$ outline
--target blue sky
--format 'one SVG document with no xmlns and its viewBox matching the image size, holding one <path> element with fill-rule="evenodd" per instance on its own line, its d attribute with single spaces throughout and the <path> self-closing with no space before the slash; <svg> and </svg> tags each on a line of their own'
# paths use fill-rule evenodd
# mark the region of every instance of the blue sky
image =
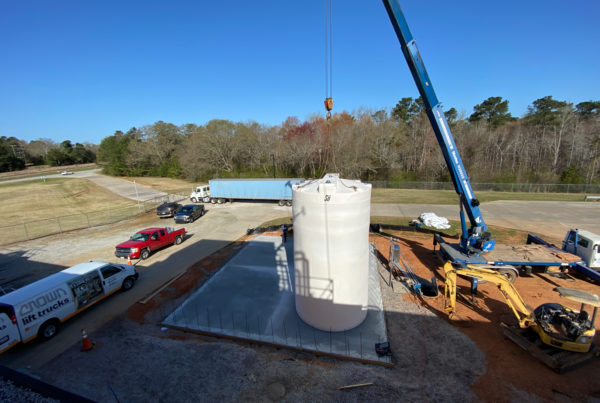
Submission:
<svg viewBox="0 0 600 403">
<path fill-rule="evenodd" d="M 104 137 L 161 120 L 179 125 L 187 123 L 204 124 L 213 118 L 276 125 L 293 115 L 303 120 L 323 111 L 325 93 L 324 0 L 186 1 L 61 1 L 0 0 L 0 134 L 29 141 L 40 138 L 99 143 Z M 598 41 L 600 2 L 593 0 L 449 1 L 400 1 L 437 94 L 445 108 L 453 107 L 469 115 L 475 106 L 492 95 L 508 99 L 511 113 L 521 117 L 534 100 L 546 96 L 575 103 L 600 99 L 600 55 Z M 333 83 L 334 112 L 391 108 L 402 98 L 419 96 L 385 9 L 380 1 L 356 0 L 333 0 Z"/>
</svg>

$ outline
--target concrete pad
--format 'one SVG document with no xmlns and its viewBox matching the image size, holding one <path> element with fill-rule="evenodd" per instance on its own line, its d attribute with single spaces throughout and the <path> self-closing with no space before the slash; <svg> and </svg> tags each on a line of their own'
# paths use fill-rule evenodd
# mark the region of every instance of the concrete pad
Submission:
<svg viewBox="0 0 600 403">
<path fill-rule="evenodd" d="M 322 354 L 387 364 L 391 363 L 390 356 L 379 357 L 375 351 L 375 344 L 387 341 L 387 337 L 376 258 L 372 247 L 369 262 L 369 290 L 368 313 L 362 324 L 353 329 L 343 332 L 330 332 L 318 330 L 303 322 L 296 313 L 294 291 L 293 241 L 283 243 L 280 236 L 259 236 L 253 239 L 206 283 L 163 321 L 164 325 L 211 334 L 250 340 Z"/>
</svg>

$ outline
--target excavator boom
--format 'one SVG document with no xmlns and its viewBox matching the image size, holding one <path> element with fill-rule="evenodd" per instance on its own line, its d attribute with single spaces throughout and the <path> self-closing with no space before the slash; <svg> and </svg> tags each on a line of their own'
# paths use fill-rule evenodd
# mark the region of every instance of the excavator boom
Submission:
<svg viewBox="0 0 600 403">
<path fill-rule="evenodd" d="M 445 310 L 451 319 L 455 315 L 456 305 L 456 280 L 458 275 L 486 281 L 496 285 L 517 319 L 521 328 L 529 327 L 534 321 L 533 311 L 524 301 L 514 286 L 507 277 L 499 273 L 496 266 L 489 268 L 482 266 L 467 265 L 466 267 L 454 267 L 451 262 L 447 262 L 444 266 L 445 278 Z"/>
</svg>

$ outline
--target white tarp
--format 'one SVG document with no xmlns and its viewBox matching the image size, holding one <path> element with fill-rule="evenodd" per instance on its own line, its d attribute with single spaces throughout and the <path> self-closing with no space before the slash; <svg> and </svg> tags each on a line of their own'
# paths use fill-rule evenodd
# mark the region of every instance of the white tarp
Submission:
<svg viewBox="0 0 600 403">
<path fill-rule="evenodd" d="M 423 213 L 419 216 L 420 220 L 424 225 L 438 229 L 449 229 L 450 227 L 449 221 L 444 217 L 438 217 L 435 213 L 431 212 Z"/>
</svg>

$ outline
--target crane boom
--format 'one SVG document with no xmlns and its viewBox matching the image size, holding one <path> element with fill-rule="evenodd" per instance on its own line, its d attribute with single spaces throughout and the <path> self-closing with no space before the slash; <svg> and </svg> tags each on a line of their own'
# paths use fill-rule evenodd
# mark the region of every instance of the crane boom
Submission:
<svg viewBox="0 0 600 403">
<path fill-rule="evenodd" d="M 453 136 L 424 65 L 416 44 L 397 0 L 383 0 L 383 2 L 402 48 L 404 55 L 424 103 L 426 112 L 440 146 L 453 183 L 460 200 L 460 212 L 462 232 L 460 247 L 466 254 L 485 252 L 493 249 L 494 243 L 491 239 L 479 208 L 479 202 L 474 196 L 469 179 L 454 140 Z M 464 213 L 465 211 L 470 221 L 470 227 L 467 231 Z"/>
</svg>

